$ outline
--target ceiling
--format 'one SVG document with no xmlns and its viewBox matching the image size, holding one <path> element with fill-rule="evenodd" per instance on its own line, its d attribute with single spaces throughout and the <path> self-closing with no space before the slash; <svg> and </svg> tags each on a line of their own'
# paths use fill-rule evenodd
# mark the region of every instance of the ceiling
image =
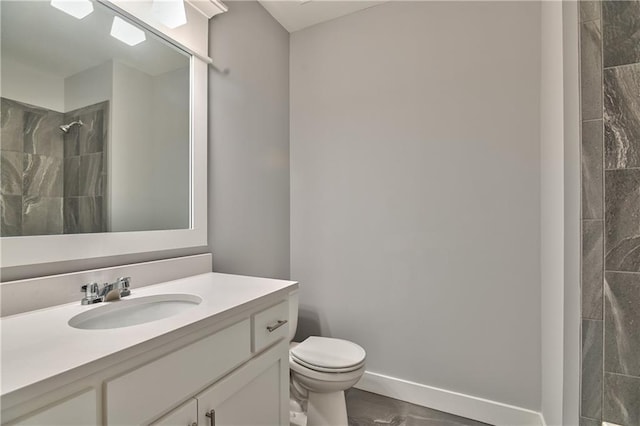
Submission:
<svg viewBox="0 0 640 426">
<path fill-rule="evenodd" d="M 372 0 L 352 0 L 346 1 L 324 0 L 259 0 L 263 7 L 289 32 L 294 32 L 322 22 L 328 21 L 342 16 L 386 2 L 386 0 L 370 1 Z"/>
<path fill-rule="evenodd" d="M 66 77 L 113 59 L 124 63 L 150 75 L 156 75 L 188 66 L 189 57 L 148 32 L 146 41 L 134 46 L 128 46 L 109 35 L 114 14 L 101 4 L 94 1 L 95 11 L 82 19 L 77 19 L 50 6 L 49 1 L 13 1 L 1 0 L 1 43 L 2 59 L 9 58 L 52 75 Z"/>
</svg>

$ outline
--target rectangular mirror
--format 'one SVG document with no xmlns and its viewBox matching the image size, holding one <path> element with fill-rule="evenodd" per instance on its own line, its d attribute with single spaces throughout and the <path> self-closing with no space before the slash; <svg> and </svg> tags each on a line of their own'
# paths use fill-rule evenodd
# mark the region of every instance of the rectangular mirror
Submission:
<svg viewBox="0 0 640 426">
<path fill-rule="evenodd" d="M 38 235 L 183 229 L 190 228 L 190 55 L 149 32 L 136 27 L 100 3 L 61 0 L 57 1 L 1 1 L 1 68 L 2 78 L 0 151 L 2 163 L 2 182 L 0 194 L 2 206 L 1 237 Z"/>
<path fill-rule="evenodd" d="M 208 19 L 202 10 L 185 1 L 188 24 L 172 30 L 153 20 L 152 1 L 135 2 L 135 8 L 120 0 L 48 0 L 44 1 L 2 0 L 0 4 L 1 29 L 0 150 L 1 161 L 0 210 L 0 230 L 3 267 L 202 246 L 206 245 L 206 120 L 207 73 L 206 52 Z"/>
</svg>

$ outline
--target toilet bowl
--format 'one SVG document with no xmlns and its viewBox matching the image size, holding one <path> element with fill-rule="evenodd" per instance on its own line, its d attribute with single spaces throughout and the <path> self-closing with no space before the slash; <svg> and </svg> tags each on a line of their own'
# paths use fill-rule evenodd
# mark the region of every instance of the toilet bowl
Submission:
<svg viewBox="0 0 640 426">
<path fill-rule="evenodd" d="M 365 370 L 365 360 L 366 354 L 363 348 L 356 344 L 347 340 L 315 336 L 311 336 L 300 343 L 290 343 L 289 360 L 292 399 L 304 398 L 304 404 L 292 403 L 292 406 L 307 408 L 304 413 L 292 413 L 292 420 L 292 424 L 305 424 L 298 419 L 306 414 L 306 426 L 347 426 L 348 424 L 344 391 L 350 388 L 358 382 Z M 290 295 L 290 342 L 295 334 L 298 306 L 297 291 Z"/>
</svg>

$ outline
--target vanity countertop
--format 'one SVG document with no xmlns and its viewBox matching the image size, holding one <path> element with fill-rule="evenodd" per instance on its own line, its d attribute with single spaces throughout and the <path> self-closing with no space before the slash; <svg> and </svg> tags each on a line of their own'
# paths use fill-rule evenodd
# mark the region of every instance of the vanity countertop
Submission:
<svg viewBox="0 0 640 426">
<path fill-rule="evenodd" d="M 158 294 L 185 293 L 200 296 L 203 301 L 198 305 L 174 316 L 142 324 L 112 329 L 90 330 L 77 329 L 68 325 L 68 320 L 80 313 L 97 308 L 106 304 L 81 305 L 80 301 L 7 317 L 0 319 L 1 344 L 1 393 L 2 397 L 48 379 L 58 377 L 84 366 L 91 365 L 98 369 L 108 365 L 109 357 L 131 348 L 140 346 L 167 335 L 198 328 L 198 324 L 224 319 L 265 302 L 270 298 L 284 297 L 297 286 L 297 282 L 281 280 L 214 273 L 206 273 L 159 284 L 132 289 L 126 300 Z"/>
</svg>

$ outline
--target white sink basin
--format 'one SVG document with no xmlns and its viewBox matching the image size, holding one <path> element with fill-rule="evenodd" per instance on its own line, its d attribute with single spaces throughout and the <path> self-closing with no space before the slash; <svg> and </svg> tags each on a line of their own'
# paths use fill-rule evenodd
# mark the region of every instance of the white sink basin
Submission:
<svg viewBox="0 0 640 426">
<path fill-rule="evenodd" d="M 110 302 L 104 305 L 76 315 L 69 320 L 68 324 L 72 327 L 80 329 L 109 329 L 125 327 L 155 321 L 179 314 L 193 308 L 201 303 L 202 299 L 198 296 L 189 294 L 162 294 L 133 299 Z"/>
</svg>

